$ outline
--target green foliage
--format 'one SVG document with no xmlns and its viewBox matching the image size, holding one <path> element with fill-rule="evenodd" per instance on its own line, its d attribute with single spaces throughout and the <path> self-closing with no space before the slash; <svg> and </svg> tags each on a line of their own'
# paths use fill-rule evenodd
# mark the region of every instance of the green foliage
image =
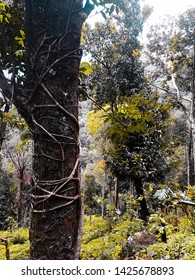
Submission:
<svg viewBox="0 0 195 280">
<path fill-rule="evenodd" d="M 159 103 L 157 95 L 148 95 L 144 93 L 136 94 L 130 97 L 121 97 L 117 105 L 118 109 L 114 114 L 105 118 L 106 122 L 108 122 L 112 125 L 108 125 L 107 134 L 111 139 L 115 143 L 118 145 L 120 141 L 127 143 L 133 134 L 139 134 L 144 133 L 148 136 L 153 135 L 157 132 L 163 134 L 170 124 L 170 119 L 168 120 L 170 109 L 171 107 L 169 103 L 163 104 Z"/>
<path fill-rule="evenodd" d="M 177 18 L 171 16 L 167 16 L 162 20 L 152 27 L 148 33 L 148 41 L 146 54 L 147 56 L 147 65 L 153 65 L 151 66 L 157 70 L 151 72 L 149 68 L 148 74 L 155 82 L 163 80 L 162 87 L 170 93 L 172 92 L 171 74 L 174 73 L 177 86 L 179 87 L 179 90 L 186 94 L 193 91 L 192 87 L 193 65 L 193 59 L 194 31 L 195 25 L 194 8 L 191 8 Z"/>
<path fill-rule="evenodd" d="M 7 124 L 8 124 L 11 129 L 15 129 L 19 132 L 20 136 L 20 140 L 17 147 L 17 152 L 19 152 L 23 149 L 24 151 L 29 145 L 30 141 L 32 138 L 32 136 L 30 132 L 27 124 L 24 119 L 20 116 L 15 107 L 13 107 L 11 111 L 4 113 L 3 114 L 3 122 Z"/>
<path fill-rule="evenodd" d="M 129 8 L 125 14 L 115 17 L 115 21 L 108 20 L 104 23 L 96 23 L 94 29 L 91 29 L 87 24 L 85 27 L 83 48 L 86 53 L 90 54 L 90 61 L 93 66 L 94 71 L 89 82 L 89 86 L 93 91 L 93 97 L 98 104 L 102 106 L 106 104 L 110 105 L 113 111 L 116 109 L 115 104 L 119 96 L 129 96 L 143 88 L 144 81 L 143 76 L 143 71 L 139 56 L 134 54 L 140 54 L 140 45 L 137 37 L 141 29 L 141 22 L 140 24 L 141 17 L 135 12 L 136 8 L 133 8 Z M 133 1 L 135 6 L 138 5 L 138 1 Z"/>
<path fill-rule="evenodd" d="M 104 220 L 100 217 L 92 216 L 90 217 L 85 217 L 84 233 L 81 248 L 81 259 L 118 259 L 118 256 L 121 250 L 123 245 L 126 241 L 127 237 L 132 234 L 143 229 L 144 227 L 142 221 L 137 219 L 131 220 L 127 219 L 123 220 L 118 220 L 115 224 L 110 233 L 109 226 L 109 221 Z"/>
<path fill-rule="evenodd" d="M 148 225 L 148 229 L 151 233 L 155 234 L 159 241 L 162 241 L 162 236 L 165 231 L 166 233 L 166 237 L 170 237 L 168 236 L 172 234 L 171 230 L 172 228 L 172 226 L 168 225 L 165 219 L 159 216 L 161 215 L 158 214 L 152 214 L 149 219 Z"/>
<path fill-rule="evenodd" d="M 80 96 L 82 100 L 87 100 L 88 93 L 87 92 L 87 80 L 90 75 L 93 71 L 93 70 L 91 66 L 88 62 L 82 62 L 79 69 L 79 83 L 78 88 Z"/>
<path fill-rule="evenodd" d="M 0 38 L 1 36 L 0 45 L 0 65 L 4 70 L 7 69 L 10 73 L 15 71 L 15 75 L 18 75 L 18 78 L 21 79 L 21 73 L 24 72 L 24 44 L 25 34 L 23 28 L 23 9 L 19 5 L 12 3 L 5 3 L 4 1 L 0 1 Z"/>
<path fill-rule="evenodd" d="M 168 129 L 172 122 L 169 116 L 172 108 L 170 102 L 160 103 L 157 94 L 151 92 L 144 77 L 143 68 L 140 58 L 142 51 L 138 38 L 138 34 L 142 29 L 139 19 L 135 19 L 138 14 L 133 12 L 134 7 L 124 15 L 115 16 L 115 20 L 108 20 L 104 23 L 96 23 L 95 27 L 92 31 L 89 26 L 85 25 L 84 36 L 84 48 L 86 52 L 90 53 L 90 60 L 94 70 L 89 83 L 90 93 L 95 100 L 95 111 L 90 112 L 88 115 L 89 120 L 87 124 L 88 130 L 94 137 L 95 141 L 99 140 L 98 144 L 105 160 L 107 169 L 111 172 L 113 176 L 117 177 L 123 186 L 128 188 L 129 181 L 138 178 L 145 182 L 160 182 L 164 180 L 169 168 L 169 164 L 167 157 L 172 154 L 174 141 L 171 139 Z M 103 110 L 96 110 L 100 106 Z"/>
<path fill-rule="evenodd" d="M 111 15 L 114 13 L 119 14 L 119 12 L 123 12 L 124 13 L 128 12 L 129 8 L 133 9 L 134 13 L 133 14 L 137 16 L 137 14 L 140 14 L 140 2 L 139 0 L 135 1 L 131 0 L 127 1 L 123 0 L 92 0 L 92 3 L 94 3 L 94 5 L 98 7 L 102 7 L 101 13 L 104 19 L 107 19 L 107 15 Z"/>
<path fill-rule="evenodd" d="M 155 230 L 155 224 L 158 231 L 160 225 L 162 227 L 162 222 L 166 224 L 165 227 L 167 235 L 167 243 L 160 242 L 156 244 L 150 246 L 147 250 L 147 255 L 152 259 L 169 259 L 174 260 L 178 259 L 187 260 L 187 259 L 191 260 L 195 260 L 195 234 L 194 217 L 190 218 L 188 215 L 184 217 L 180 217 L 177 215 L 166 215 L 163 219 L 156 215 L 151 216 L 151 221 L 149 222 L 149 226 L 150 230 Z"/>
<path fill-rule="evenodd" d="M 4 115 L 3 118 L 3 122 L 8 123 L 12 128 L 16 128 L 20 130 L 21 131 L 28 130 L 27 125 L 23 118 L 21 118 L 21 117 L 16 110 L 15 106 L 10 112 L 6 112 L 2 114 Z"/>
<path fill-rule="evenodd" d="M 28 209 L 30 201 L 29 202 L 29 197 L 31 190 L 31 177 L 32 149 L 31 134 L 25 121 L 21 117 L 16 110 L 13 105 L 11 111 L 3 115 L 4 119 L 3 120 L 6 124 L 6 136 L 4 140 L 1 152 L 4 158 L 2 160 L 4 168 L 7 172 L 10 178 L 10 182 L 9 191 L 7 189 L 7 194 L 10 193 L 9 198 L 10 199 L 6 198 L 5 203 L 1 203 L 1 197 L 0 200 L 0 209 L 7 207 L 9 205 L 10 209 L 6 216 L 2 215 L 2 220 L 7 227 L 2 228 L 6 229 L 11 226 L 11 219 L 15 220 L 19 223 L 21 223 L 20 226 L 27 226 L 29 209 Z M 27 215 L 23 220 L 22 224 L 18 219 L 23 217 L 19 213 L 26 213 Z M 5 191 L 5 187 L 0 189 L 0 194 Z M 9 204 L 11 199 L 11 205 Z M 18 215 L 18 218 L 15 217 Z"/>
<path fill-rule="evenodd" d="M 118 259 L 118 256 L 128 237 L 139 231 L 149 230 L 159 237 L 159 233 L 157 231 L 161 232 L 162 223 L 166 223 L 167 243 L 161 242 L 160 237 L 158 243 L 150 246 L 148 248 L 137 254 L 136 259 L 169 259 L 173 260 L 180 259 L 188 259 L 195 260 L 195 238 L 191 221 L 188 217 L 182 218 L 172 215 L 168 215 L 161 219 L 158 214 L 154 214 L 151 218 L 147 227 L 143 226 L 143 221 L 135 218 L 131 219 L 126 215 L 117 220 L 110 231 L 109 226 L 109 221 L 96 216 L 85 217 L 84 233 L 81 248 L 81 259 Z"/>
<path fill-rule="evenodd" d="M 175 260 L 179 259 L 186 260 L 195 260 L 195 238 L 194 234 L 189 234 L 175 233 L 170 236 L 167 242 L 168 243 L 159 243 L 152 245 L 147 249 L 147 253 L 150 258 L 155 260 L 156 259 L 164 259 Z"/>
<path fill-rule="evenodd" d="M 104 110 L 88 112 L 88 121 L 87 125 L 89 132 L 94 136 L 94 140 L 98 138 L 110 140 L 110 144 L 104 145 L 102 152 L 103 153 L 107 164 L 115 175 L 119 174 L 119 175 L 124 177 L 127 173 L 131 176 L 138 176 L 142 178 L 146 181 L 159 178 L 163 178 L 168 167 L 168 163 L 165 158 L 172 153 L 172 138 L 168 135 L 167 130 L 171 124 L 171 120 L 169 116 L 171 108 L 171 103 L 168 102 L 163 104 L 160 103 L 156 94 L 147 94 L 142 92 L 139 94 L 135 94 L 130 97 L 120 97 L 116 104 L 117 112 L 112 113 L 112 108 L 106 105 Z"/>
<path fill-rule="evenodd" d="M 88 62 L 82 62 L 79 70 L 79 73 L 81 77 L 85 77 L 85 78 L 89 76 L 87 75 L 90 75 L 93 71 L 93 70 Z"/>
<path fill-rule="evenodd" d="M 100 139 L 102 135 L 102 131 L 104 127 L 104 120 L 103 115 L 104 117 L 105 113 L 103 110 L 93 111 L 93 110 L 89 112 L 88 111 L 87 116 L 88 119 L 86 125 L 89 133 L 93 135 L 94 140 Z"/>
<path fill-rule="evenodd" d="M 13 231 L 12 238 L 10 240 L 11 243 L 15 245 L 16 244 L 24 244 L 28 239 L 28 231 L 25 230 L 21 228 L 20 229 L 14 232 Z"/>
<path fill-rule="evenodd" d="M 13 260 L 24 260 L 28 258 L 29 254 L 30 247 L 29 246 L 29 242 L 28 237 L 29 239 L 29 234 L 28 229 L 25 229 L 21 228 L 17 230 L 14 230 L 10 235 L 10 232 L 8 231 L 0 232 L 0 236 L 5 237 L 10 236 L 12 237 L 8 238 L 9 243 L 10 259 Z M 5 246 L 1 244 L 0 245 L 0 259 L 6 259 L 5 252 Z"/>
<path fill-rule="evenodd" d="M 94 239 L 98 238 L 102 236 L 107 232 L 108 228 L 108 222 L 102 219 L 102 217 L 94 216 L 88 216 L 90 217 L 85 216 L 84 225 L 84 230 L 85 234 L 83 236 L 82 241 L 83 243 L 87 243 Z"/>
<path fill-rule="evenodd" d="M 85 260 L 88 259 L 106 259 L 108 260 L 117 259 L 128 237 L 137 232 L 144 231 L 146 228 L 142 220 L 136 218 L 130 219 L 128 215 L 124 215 L 114 222 L 111 232 L 109 225 L 109 220 L 105 220 L 101 217 L 91 215 L 93 216 L 85 216 L 83 236 L 81 247 L 81 259 Z M 152 231 L 159 228 L 161 222 L 165 222 L 168 230 L 168 238 L 167 243 L 161 242 L 151 245 L 145 250 L 136 255 L 136 259 L 150 259 L 155 260 L 164 259 L 177 260 L 175 259 L 190 260 L 195 260 L 195 235 L 194 237 L 195 228 L 193 228 L 193 221 L 187 217 L 179 217 L 175 215 L 168 215 L 161 219 L 157 214 L 152 216 L 149 225 L 150 231 Z M 21 229 L 15 230 L 11 233 L 8 231 L 0 232 L 0 237 L 8 237 L 10 254 L 11 259 L 16 260 L 28 259 L 29 253 L 29 244 L 28 237 L 29 233 L 27 229 L 19 228 Z M 5 252 L 5 246 L 0 243 L 0 259 L 6 259 Z"/>
<path fill-rule="evenodd" d="M 7 171 L 5 171 L 2 167 L 2 161 L 0 157 L 0 218 L 1 216 L 0 223 L 0 230 L 3 230 L 8 229 L 6 228 L 10 226 L 10 221 L 15 219 L 16 215 L 15 210 L 15 198 L 16 192 L 14 188 L 13 187 L 14 183 L 11 178 Z"/>
<path fill-rule="evenodd" d="M 85 174 L 84 177 L 84 184 L 85 188 L 84 193 L 84 199 L 85 211 L 88 215 L 93 214 L 100 214 L 101 212 L 101 206 L 99 200 L 100 202 L 101 196 L 101 186 L 96 182 L 95 177 L 94 175 L 89 174 Z"/>
</svg>

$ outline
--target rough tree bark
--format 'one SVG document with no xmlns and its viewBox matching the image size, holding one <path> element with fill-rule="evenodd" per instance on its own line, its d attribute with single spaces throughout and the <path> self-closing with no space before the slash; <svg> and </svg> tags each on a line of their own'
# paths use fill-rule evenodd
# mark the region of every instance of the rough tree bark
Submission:
<svg viewBox="0 0 195 280">
<path fill-rule="evenodd" d="M 94 6 L 87 3 L 83 9 L 83 0 L 25 0 L 26 52 L 26 80 L 23 88 L 15 87 L 13 101 L 19 112 L 25 119 L 33 136 L 34 144 L 33 182 L 34 186 L 32 205 L 32 213 L 30 231 L 30 239 L 31 243 L 30 254 L 30 259 L 78 259 L 81 235 L 82 221 L 82 203 L 80 190 L 79 157 L 79 142 L 78 135 L 79 131 L 78 118 L 78 76 L 80 61 L 82 54 L 80 47 L 80 40 L 82 25 Z M 11 98 L 11 85 L 1 74 L 1 87 L 7 98 Z"/>
<path fill-rule="evenodd" d="M 77 259 L 79 255 L 82 221 L 82 204 L 80 188 L 79 159 L 79 142 L 78 135 L 79 131 L 78 118 L 78 73 L 82 52 L 80 48 L 80 38 L 82 25 L 89 11 L 83 10 L 82 1 L 68 0 L 50 0 L 44 1 L 36 0 L 32 1 L 26 0 L 26 20 L 27 58 L 27 79 L 25 97 L 25 108 L 29 112 L 26 119 L 31 130 L 34 141 L 34 185 L 33 204 L 30 233 L 31 247 L 30 259 Z"/>
</svg>

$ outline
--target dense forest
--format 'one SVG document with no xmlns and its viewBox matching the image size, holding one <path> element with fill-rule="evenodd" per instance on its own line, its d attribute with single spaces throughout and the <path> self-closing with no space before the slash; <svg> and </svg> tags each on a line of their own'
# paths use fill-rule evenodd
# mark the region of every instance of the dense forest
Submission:
<svg viewBox="0 0 195 280">
<path fill-rule="evenodd" d="M 187 10 L 176 17 L 166 16 L 153 25 L 148 24 L 153 8 L 147 5 L 141 6 L 139 0 L 64 1 L 60 0 L 38 1 L 16 1 L 0 1 L 0 259 L 105 259 L 154 260 L 158 259 L 173 260 L 195 260 L 195 7 Z M 93 24 L 85 20 L 94 9 L 103 19 Z"/>
</svg>

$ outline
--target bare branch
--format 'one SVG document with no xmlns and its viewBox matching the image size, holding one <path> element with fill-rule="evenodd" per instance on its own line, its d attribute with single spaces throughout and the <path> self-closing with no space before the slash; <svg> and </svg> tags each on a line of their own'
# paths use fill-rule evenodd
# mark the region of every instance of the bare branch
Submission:
<svg viewBox="0 0 195 280">
<path fill-rule="evenodd" d="M 194 206 L 195 208 L 195 203 L 190 201 L 184 200 L 178 200 L 177 203 L 179 204 L 183 204 L 191 206 Z"/>
</svg>

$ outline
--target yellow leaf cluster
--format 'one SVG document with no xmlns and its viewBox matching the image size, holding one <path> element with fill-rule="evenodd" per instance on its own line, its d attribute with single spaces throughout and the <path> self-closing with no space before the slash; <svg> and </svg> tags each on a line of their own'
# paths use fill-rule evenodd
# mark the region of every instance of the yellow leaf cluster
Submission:
<svg viewBox="0 0 195 280">
<path fill-rule="evenodd" d="M 6 11 L 6 3 L 0 3 L 0 11 Z"/>
<path fill-rule="evenodd" d="M 100 170 L 105 170 L 106 165 L 104 160 L 101 160 L 97 162 L 96 166 L 97 170 L 102 169 Z"/>
<path fill-rule="evenodd" d="M 15 40 L 19 42 L 17 43 L 22 46 L 23 47 L 24 47 L 25 33 L 23 30 L 20 30 L 20 34 L 21 36 L 20 37 L 18 36 L 15 37 Z"/>
<path fill-rule="evenodd" d="M 0 3 L 0 23 L 2 23 L 4 21 L 8 23 L 9 23 L 9 21 L 11 18 L 11 14 L 6 12 L 6 3 Z"/>
<path fill-rule="evenodd" d="M 139 50 L 133 50 L 132 55 L 135 57 L 140 57 L 141 53 Z"/>
<path fill-rule="evenodd" d="M 8 165 L 8 173 L 11 175 L 13 172 L 14 164 L 11 162 L 9 162 Z"/>
<path fill-rule="evenodd" d="M 88 120 L 86 125 L 89 132 L 90 133 L 93 135 L 95 141 L 100 136 L 100 132 L 104 126 L 104 121 L 103 116 L 105 113 L 104 114 L 103 110 L 96 111 L 96 112 L 92 110 L 87 115 Z"/>
</svg>

